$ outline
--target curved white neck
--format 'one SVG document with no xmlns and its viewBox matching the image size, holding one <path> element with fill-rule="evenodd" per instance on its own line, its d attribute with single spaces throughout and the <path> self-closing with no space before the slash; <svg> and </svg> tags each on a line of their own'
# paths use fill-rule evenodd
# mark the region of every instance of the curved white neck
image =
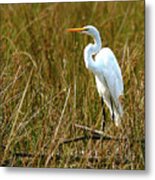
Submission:
<svg viewBox="0 0 155 180">
<path fill-rule="evenodd" d="M 94 38 L 94 44 L 91 44 L 91 43 L 86 46 L 84 50 L 84 59 L 86 68 L 87 68 L 93 72 L 95 75 L 96 73 L 96 66 L 95 61 L 94 61 L 92 56 L 99 52 L 101 48 L 101 46 L 102 46 L 100 37 L 99 33 L 96 33 L 95 37 Z"/>
</svg>

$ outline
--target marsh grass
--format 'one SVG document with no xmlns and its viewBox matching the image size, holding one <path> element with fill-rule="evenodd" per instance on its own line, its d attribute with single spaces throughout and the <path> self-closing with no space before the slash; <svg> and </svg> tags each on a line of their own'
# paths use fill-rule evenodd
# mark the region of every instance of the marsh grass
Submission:
<svg viewBox="0 0 155 180">
<path fill-rule="evenodd" d="M 145 146 L 144 142 L 135 142 L 134 139 L 145 137 L 144 118 L 144 1 L 128 2 L 111 2 L 59 3 L 0 5 L 0 165 L 5 166 L 40 167 L 75 168 L 91 168 L 114 169 L 145 169 Z M 93 128 L 100 129 L 101 117 L 101 108 L 100 99 L 97 92 L 93 74 L 86 69 L 83 60 L 83 49 L 92 39 L 83 35 L 66 33 L 66 28 L 71 27 L 80 27 L 88 24 L 92 24 L 98 28 L 102 37 L 103 46 L 109 46 L 115 53 L 122 71 L 125 89 L 123 107 L 124 105 L 124 115 L 121 126 L 118 129 L 110 119 L 108 108 L 106 110 L 108 119 L 106 123 L 105 133 L 117 137 L 126 137 L 130 140 L 117 142 L 115 141 L 97 141 L 93 140 L 74 142 L 69 144 L 65 144 L 59 147 L 59 139 L 76 137 L 84 133 L 80 130 L 75 128 L 75 123 L 85 125 Z M 17 152 L 34 155 L 32 157 L 24 156 L 26 157 L 14 156 Z M 59 154 L 59 158 L 55 158 Z"/>
</svg>

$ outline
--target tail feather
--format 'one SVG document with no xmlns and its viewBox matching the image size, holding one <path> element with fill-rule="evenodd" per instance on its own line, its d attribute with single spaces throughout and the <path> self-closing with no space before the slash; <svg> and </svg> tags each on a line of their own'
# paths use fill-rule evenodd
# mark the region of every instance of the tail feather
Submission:
<svg viewBox="0 0 155 180">
<path fill-rule="evenodd" d="M 114 111 L 115 117 L 114 122 L 115 120 L 115 125 L 118 126 L 121 124 L 121 120 L 123 115 L 123 110 L 121 105 L 120 103 L 117 109 L 115 107 Z"/>
</svg>

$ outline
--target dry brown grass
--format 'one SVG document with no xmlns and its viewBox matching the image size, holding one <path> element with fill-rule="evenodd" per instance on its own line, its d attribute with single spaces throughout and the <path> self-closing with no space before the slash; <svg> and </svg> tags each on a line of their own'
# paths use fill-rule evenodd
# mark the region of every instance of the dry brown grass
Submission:
<svg viewBox="0 0 155 180">
<path fill-rule="evenodd" d="M 0 5 L 0 164 L 4 166 L 43 167 L 72 168 L 91 168 L 114 169 L 144 169 L 145 165 L 145 146 L 144 142 L 135 142 L 134 139 L 145 137 L 144 126 L 144 1 L 138 1 L 136 2 L 112 2 L 60 3 L 36 4 Z M 92 128 L 100 129 L 101 113 L 101 105 L 92 73 L 88 72 L 84 65 L 83 56 L 83 49 L 88 42 L 93 40 L 88 37 L 79 35 L 67 34 L 65 29 L 69 27 L 79 27 L 88 24 L 94 25 L 101 31 L 103 46 L 108 46 L 115 52 L 122 70 L 125 88 L 124 101 L 124 116 L 121 127 L 117 128 L 109 118 L 106 123 L 105 133 L 117 137 L 127 137 L 128 141 L 104 141 L 86 140 L 62 145 L 60 149 L 58 145 L 61 138 L 72 138 L 80 135 L 84 132 L 74 127 L 75 123 L 86 125 Z M 14 156 L 17 152 L 34 155 L 31 157 Z M 109 112 L 107 108 L 107 116 L 109 117 Z"/>
</svg>

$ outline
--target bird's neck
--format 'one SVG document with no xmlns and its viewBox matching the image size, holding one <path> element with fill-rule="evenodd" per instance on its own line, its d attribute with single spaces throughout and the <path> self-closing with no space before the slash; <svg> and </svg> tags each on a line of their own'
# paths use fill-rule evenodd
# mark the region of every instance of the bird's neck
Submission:
<svg viewBox="0 0 155 180">
<path fill-rule="evenodd" d="M 91 44 L 91 43 L 86 46 L 84 52 L 84 59 L 86 68 L 87 68 L 93 72 L 95 75 L 96 73 L 96 69 L 97 71 L 95 61 L 93 59 L 93 55 L 97 54 L 100 50 L 102 45 L 101 42 L 100 36 L 99 33 L 94 37 L 94 44 Z"/>
</svg>

